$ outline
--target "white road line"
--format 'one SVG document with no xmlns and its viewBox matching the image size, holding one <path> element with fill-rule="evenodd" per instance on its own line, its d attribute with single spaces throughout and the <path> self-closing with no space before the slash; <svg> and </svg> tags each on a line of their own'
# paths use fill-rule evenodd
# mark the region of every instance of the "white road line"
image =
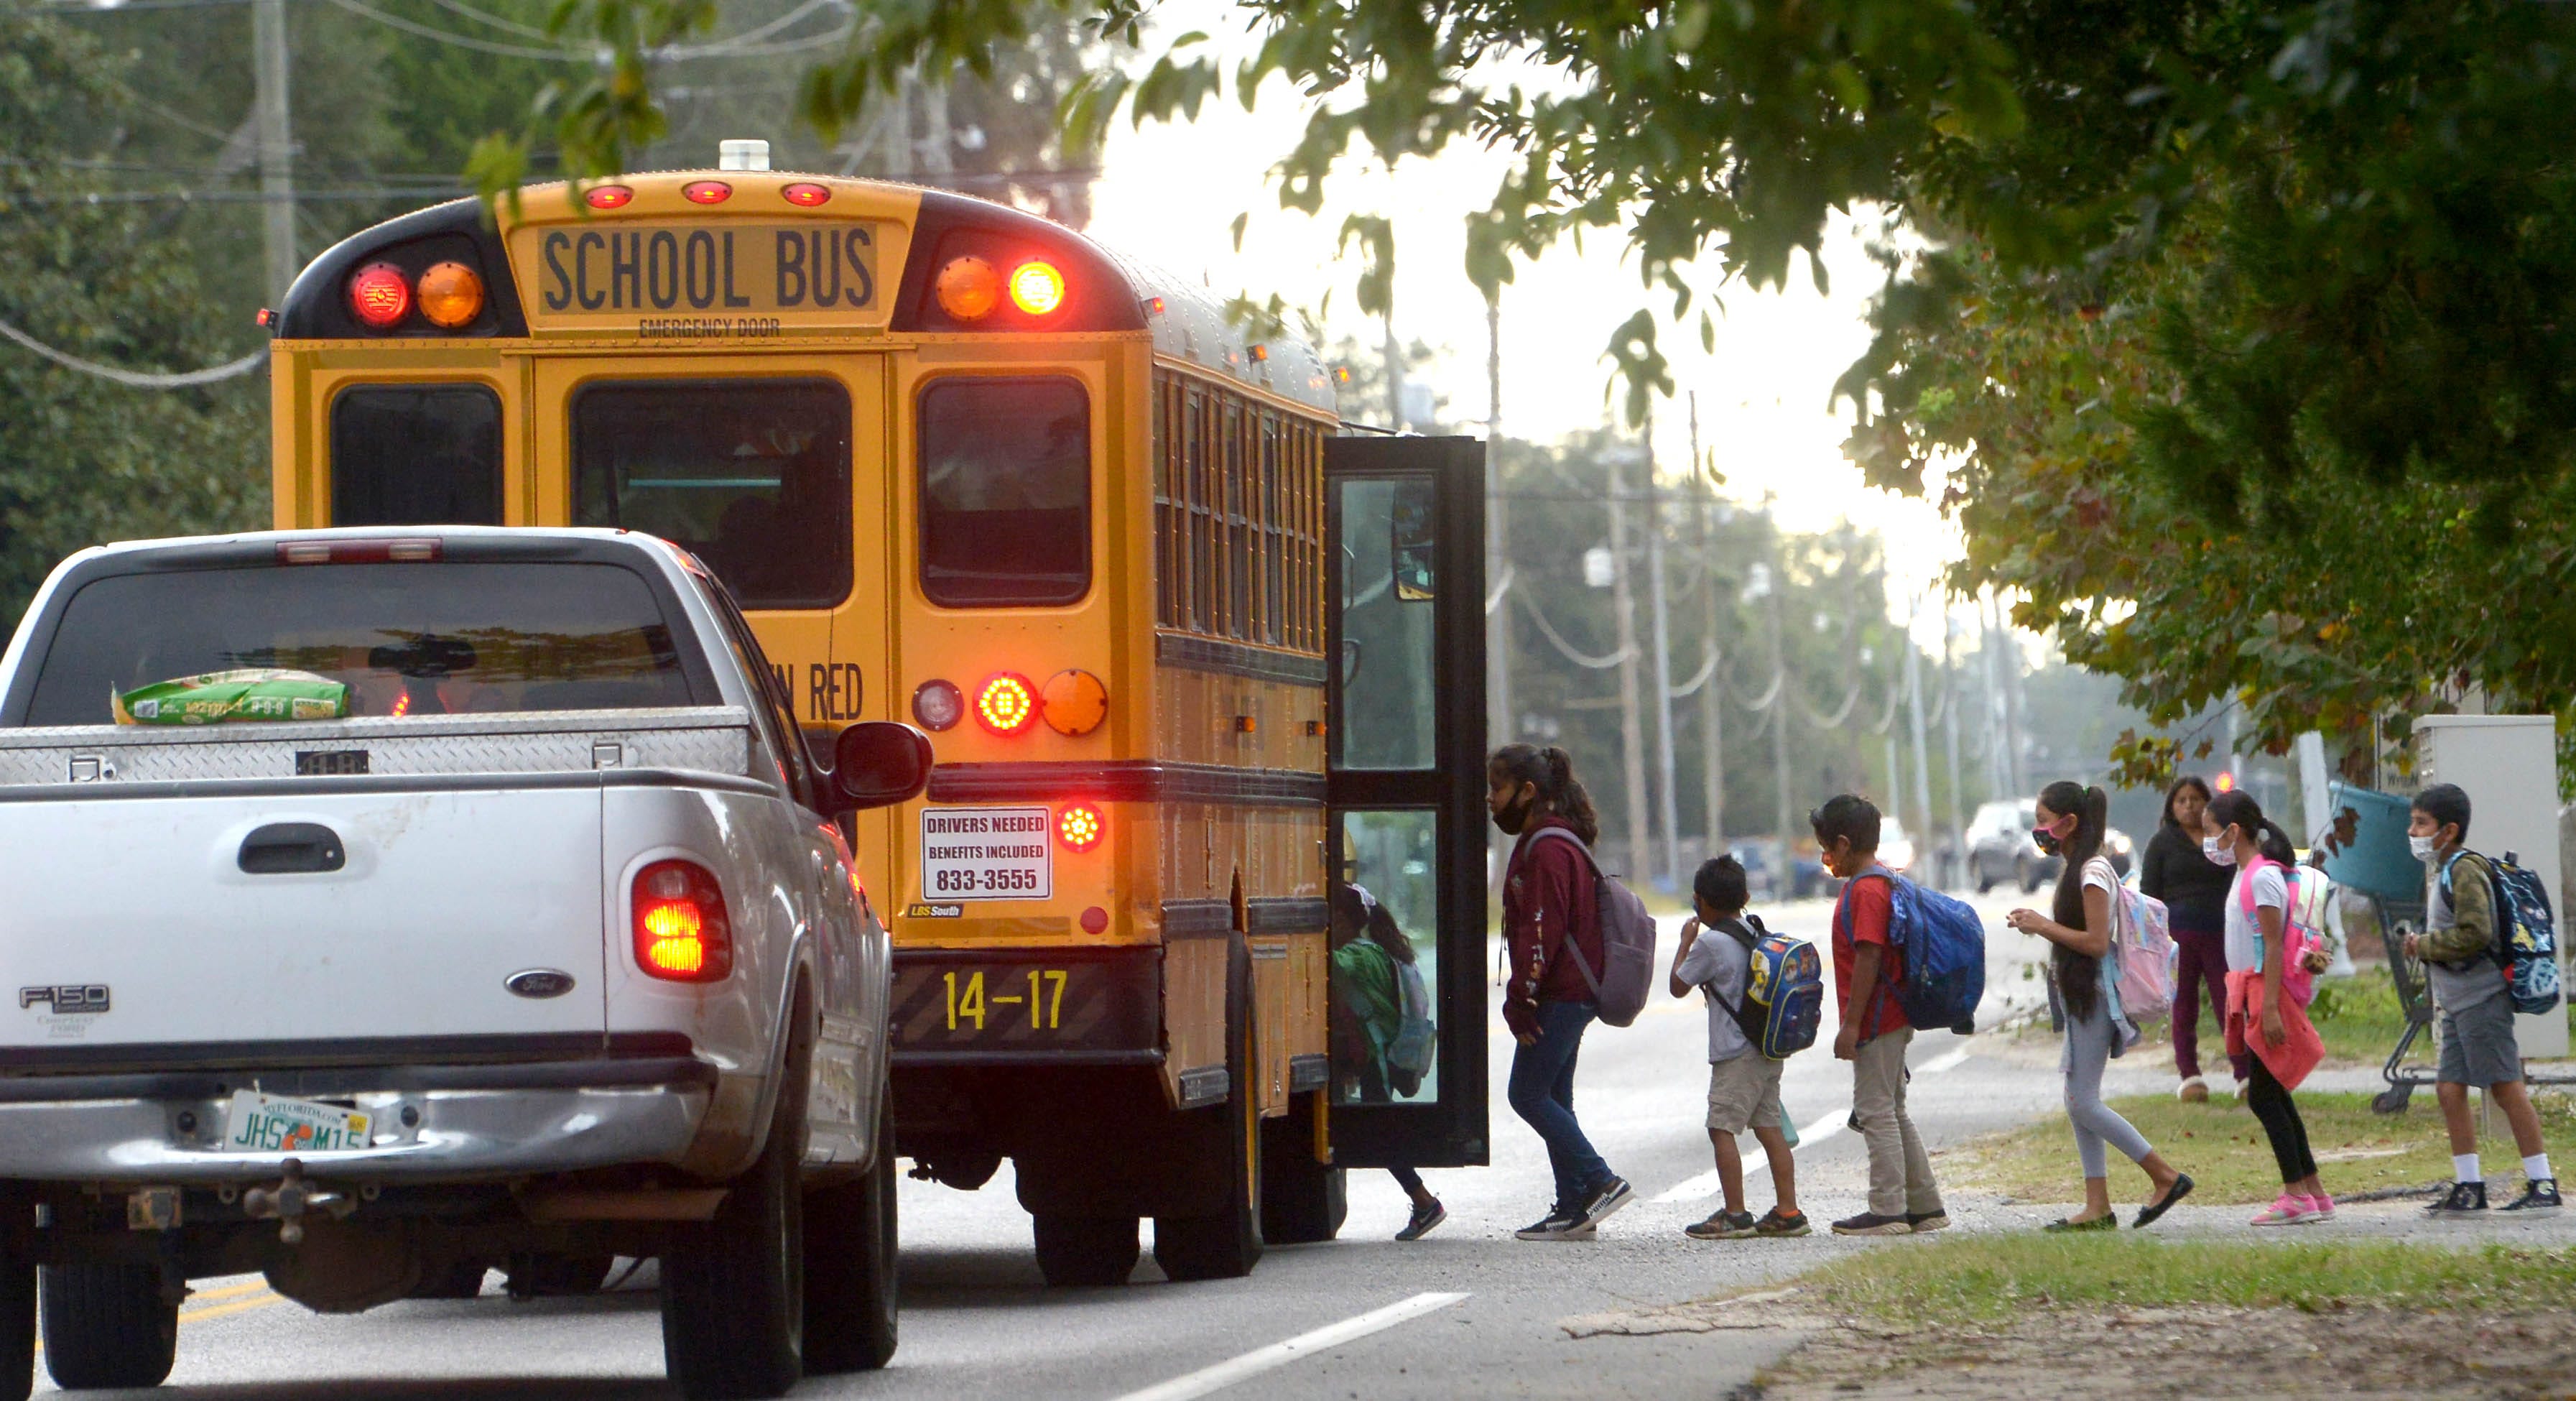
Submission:
<svg viewBox="0 0 2576 1401">
<path fill-rule="evenodd" d="M 1719 1193 L 1722 1185 L 1718 1173 L 1714 1168 L 1684 1180 L 1651 1200 L 1655 1204 L 1674 1204 L 1704 1200 Z M 1831 1138 L 1847 1129 L 1850 1110 L 1847 1106 L 1799 1129 L 1797 1148 L 1802 1149 Z M 1920 1075 L 1940 1074 L 1956 1068 L 1969 1058 L 1969 1048 L 1961 1045 L 1918 1068 L 1914 1073 Z M 1743 1151 L 1744 1171 L 1748 1180 L 1768 1168 L 1767 1153 L 1757 1145 Z"/>
<path fill-rule="evenodd" d="M 1209 1367 L 1118 1397 L 1115 1401 L 1192 1401 L 1303 1357 L 1375 1333 L 1465 1300 L 1468 1292 L 1424 1292 L 1405 1300 L 1263 1347 Z"/>
</svg>

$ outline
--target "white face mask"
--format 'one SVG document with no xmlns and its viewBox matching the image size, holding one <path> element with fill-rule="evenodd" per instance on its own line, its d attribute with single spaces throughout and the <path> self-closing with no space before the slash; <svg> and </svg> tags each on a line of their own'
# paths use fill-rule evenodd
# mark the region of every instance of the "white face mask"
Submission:
<svg viewBox="0 0 2576 1401">
<path fill-rule="evenodd" d="M 2419 862 L 2431 860 L 2436 854 L 2435 838 L 2409 834 L 2409 844 L 2411 853 Z"/>
<path fill-rule="evenodd" d="M 2235 849 L 2232 844 L 2223 844 L 2221 836 L 2212 836 L 2203 840 L 2202 847 L 2203 853 L 2206 859 L 2215 864 L 2226 867 L 2233 867 L 2237 861 Z"/>
</svg>

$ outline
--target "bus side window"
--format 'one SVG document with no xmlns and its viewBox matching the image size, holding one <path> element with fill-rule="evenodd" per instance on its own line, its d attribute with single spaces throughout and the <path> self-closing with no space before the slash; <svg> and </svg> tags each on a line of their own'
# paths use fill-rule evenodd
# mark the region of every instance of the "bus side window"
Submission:
<svg viewBox="0 0 2576 1401">
<path fill-rule="evenodd" d="M 922 589 L 932 603 L 950 607 L 1060 605 L 1078 602 L 1091 586 L 1089 397 L 1080 381 L 1065 377 L 952 378 L 931 382 L 918 398 Z"/>
<path fill-rule="evenodd" d="M 502 414 L 498 394 L 479 384 L 352 386 L 341 391 L 332 402 L 330 431 L 331 525 L 502 524 Z"/>
</svg>

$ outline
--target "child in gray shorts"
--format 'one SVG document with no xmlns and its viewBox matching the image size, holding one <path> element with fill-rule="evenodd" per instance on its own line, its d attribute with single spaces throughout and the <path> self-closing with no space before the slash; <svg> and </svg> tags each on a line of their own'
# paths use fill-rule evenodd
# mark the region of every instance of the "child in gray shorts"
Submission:
<svg viewBox="0 0 2576 1401">
<path fill-rule="evenodd" d="M 1779 1090 L 1785 1062 L 1770 1059 L 1753 1047 L 1731 1009 L 1744 1005 L 1752 949 L 1759 939 L 1742 919 L 1748 892 L 1743 868 L 1732 856 L 1719 856 L 1702 864 L 1692 881 L 1696 917 L 1685 924 L 1670 977 L 1670 993 L 1679 998 L 1698 990 L 1707 1003 L 1710 1074 L 1707 1123 L 1723 1194 L 1722 1209 L 1684 1230 L 1695 1239 L 1808 1235 L 1810 1227 L 1795 1198 L 1793 1147 L 1784 1132 Z M 1766 1152 L 1777 1204 L 1758 1221 L 1746 1210 L 1742 1160 L 1737 1137 L 1749 1129 Z"/>
</svg>

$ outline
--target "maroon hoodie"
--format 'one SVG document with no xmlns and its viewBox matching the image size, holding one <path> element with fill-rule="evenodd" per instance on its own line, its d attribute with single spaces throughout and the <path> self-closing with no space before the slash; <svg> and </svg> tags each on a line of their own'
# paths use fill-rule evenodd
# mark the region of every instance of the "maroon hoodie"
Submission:
<svg viewBox="0 0 2576 1401">
<path fill-rule="evenodd" d="M 1537 1002 L 1591 1002 L 1597 997 L 1563 944 L 1570 933 L 1597 978 L 1605 970 L 1595 891 L 1597 881 L 1589 862 L 1573 842 L 1560 839 L 1534 840 L 1539 830 L 1553 826 L 1574 831 L 1563 818 L 1551 815 L 1537 818 L 1518 837 L 1508 864 L 1503 896 L 1503 929 L 1509 953 L 1509 971 L 1504 1008 L 1506 1023 L 1518 1034 L 1534 1033 Z"/>
</svg>

